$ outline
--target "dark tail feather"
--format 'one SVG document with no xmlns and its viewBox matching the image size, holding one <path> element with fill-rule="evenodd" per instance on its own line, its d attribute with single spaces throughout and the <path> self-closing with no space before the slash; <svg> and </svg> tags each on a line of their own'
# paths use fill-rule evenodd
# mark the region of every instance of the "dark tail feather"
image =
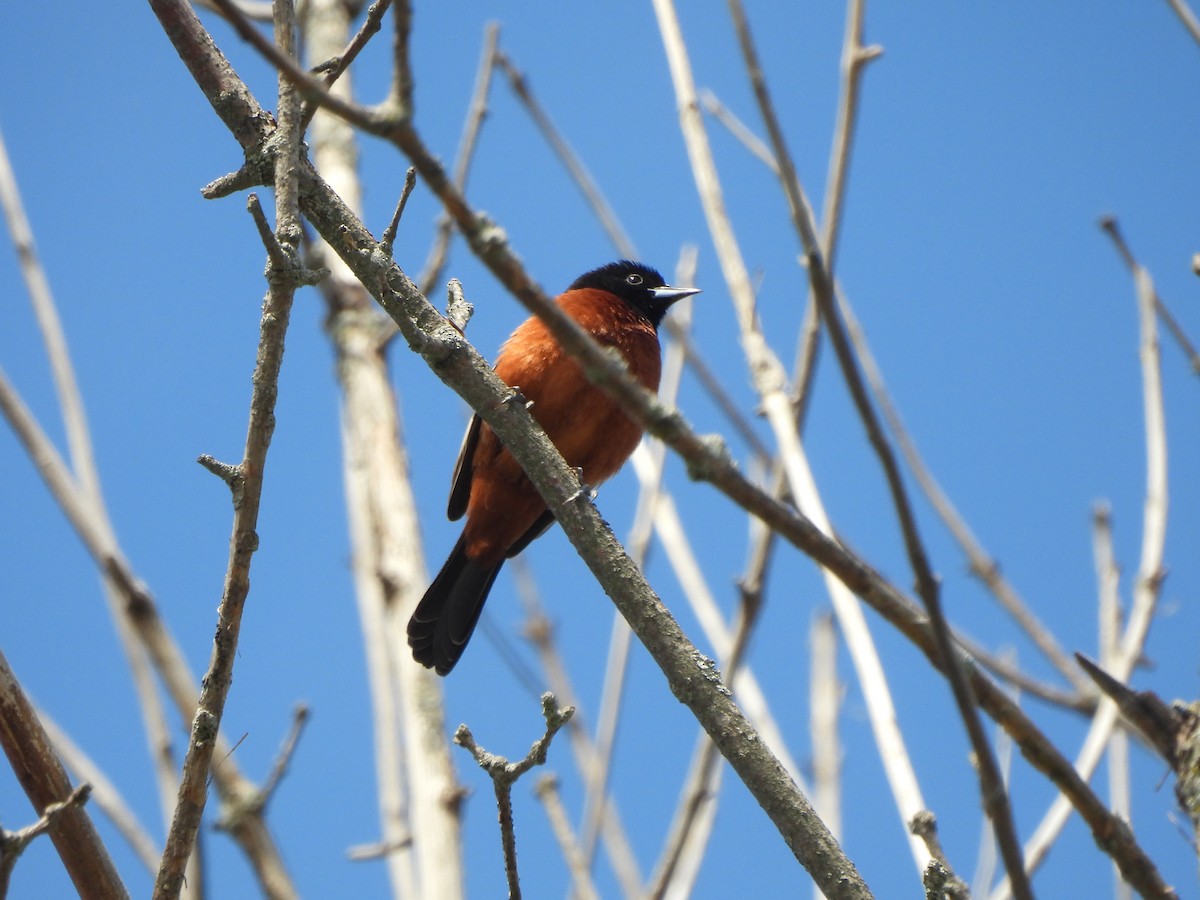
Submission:
<svg viewBox="0 0 1200 900">
<path fill-rule="evenodd" d="M 492 585 L 503 563 L 503 559 L 491 566 L 484 566 L 469 559 L 465 553 L 464 539 L 461 535 L 448 559 L 418 605 L 408 625 L 408 640 L 415 660 L 425 666 L 434 668 L 438 675 L 446 676 L 459 660 L 470 638 Z"/>
</svg>

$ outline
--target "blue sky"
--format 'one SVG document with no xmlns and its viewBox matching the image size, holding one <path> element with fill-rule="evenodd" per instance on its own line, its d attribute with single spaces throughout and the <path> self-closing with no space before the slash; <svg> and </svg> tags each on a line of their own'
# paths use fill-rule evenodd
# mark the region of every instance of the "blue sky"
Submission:
<svg viewBox="0 0 1200 900">
<path fill-rule="evenodd" d="M 931 468 L 1008 575 L 1069 650 L 1096 651 L 1090 508 L 1111 502 L 1126 600 L 1138 559 L 1145 473 L 1136 314 L 1130 277 L 1095 221 L 1112 213 L 1187 330 L 1200 337 L 1191 255 L 1200 249 L 1200 187 L 1195 176 L 1200 50 L 1164 4 L 872 5 L 865 37 L 886 50 L 867 72 L 837 268 L 899 406 Z M 119 538 L 198 671 L 207 662 L 231 516 L 226 489 L 193 461 L 202 452 L 232 461 L 241 451 L 261 296 L 263 255 L 241 198 L 204 202 L 198 188 L 239 164 L 237 147 L 202 99 L 145 4 L 121 4 L 84 17 L 34 3 L 9 16 L 0 46 L 13 74 L 0 89 L 0 122 L 57 300 L 88 408 L 104 490 Z M 250 597 L 226 724 L 246 774 L 264 777 L 299 699 L 314 709 L 297 758 L 268 816 L 305 896 L 380 896 L 387 882 L 379 864 L 345 862 L 344 848 L 376 837 L 369 714 L 349 569 L 332 360 L 318 295 L 299 296 L 288 343 Z M 688 167 L 651 5 L 416 4 L 417 125 L 438 156 L 453 159 L 486 21 L 502 22 L 501 42 L 610 199 L 646 261 L 670 272 L 683 242 L 700 246 L 695 339 L 738 401 L 754 408 L 734 320 Z M 32 695 L 94 756 L 157 835 L 159 815 L 138 713 L 92 565 L 6 427 L 0 434 L 0 647 Z M 501 224 L 531 271 L 550 292 L 617 254 L 505 85 L 498 79 L 467 196 Z M 1161 338 L 1172 493 L 1163 602 L 1136 685 L 1169 698 L 1197 696 L 1200 561 L 1197 384 L 1177 346 Z M 751 2 L 747 12 L 800 175 L 814 201 L 822 196 L 836 104 L 844 12 L 840 3 L 793 7 Z M 870 614 L 919 776 L 953 862 L 969 876 L 979 834 L 973 775 L 947 690 L 906 642 Z M 880 473 L 827 353 L 805 441 L 832 520 L 848 542 L 903 587 L 911 582 Z M 696 730 L 641 651 L 636 652 L 613 785 L 643 871 L 654 865 Z M 710 120 L 708 129 L 747 264 L 761 276 L 760 313 L 777 352 L 789 364 L 806 294 L 784 202 L 769 173 Z M 829 604 L 812 564 L 787 549 L 776 554 L 765 620 L 750 655 L 796 757 L 807 757 L 807 623 Z M 843 659 L 847 850 L 880 897 L 914 896 L 913 870 L 870 737 L 862 698 Z M 465 414 L 463 405 L 402 347 L 392 358 L 430 568 L 437 567 L 457 532 L 443 517 L 445 493 Z M 808 882 L 743 787 L 729 776 L 697 897 L 792 895 Z M 611 607 L 556 531 L 527 554 L 572 663 L 583 715 L 595 722 Z M 481 634 L 445 687 L 449 728 L 464 720 L 488 748 L 517 757 L 539 732 L 538 707 Z M 727 612 L 746 556 L 745 517 L 671 461 L 667 474 L 709 579 Z M 54 392 L 13 254 L 0 251 L 0 364 L 61 447 Z M 974 581 L 926 503 L 917 509 L 952 619 L 994 648 L 1010 647 L 1039 676 L 1051 673 Z M 1159 760 L 1133 750 L 1134 831 L 1183 896 L 1195 887 L 1195 857 L 1173 820 L 1172 784 Z M 697 82 L 761 132 L 723 4 L 680 6 Z M 470 893 L 495 896 L 502 877 L 489 786 L 463 753 Z M 1111 870 L 1075 819 L 1034 884 L 1044 896 L 1108 894 Z M 470 338 L 489 356 L 525 313 L 458 244 L 448 266 L 477 307 Z M 563 894 L 567 877 L 528 784 L 515 795 L 527 895 Z M 386 144 L 362 141 L 367 227 L 383 231 L 407 164 Z M 396 257 L 412 273 L 422 268 L 437 207 L 419 186 L 401 227 Z M 69 894 L 49 842 L 38 842 L 17 868 L 14 897 Z M 222 835 L 206 835 L 213 897 L 245 896 L 252 885 L 246 864 Z M 266 106 L 273 104 L 273 76 L 227 27 L 207 17 L 216 38 Z M 1020 836 L 1030 835 L 1053 791 L 1018 761 L 1013 796 Z M 627 471 L 604 488 L 598 503 L 620 536 L 629 533 L 636 483 Z M 646 574 L 690 634 L 700 636 L 662 552 L 653 550 Z M 503 576 L 486 614 L 525 653 L 512 578 Z M 699 431 L 729 431 L 692 376 L 685 376 L 680 405 Z M 365 102 L 387 90 L 387 38 L 362 58 L 355 82 Z M 1033 714 L 1072 756 L 1085 728 L 1080 720 L 1032 703 Z M 15 828 L 31 816 L 14 778 L 0 771 L 0 823 Z M 151 882 L 104 822 L 100 824 L 134 895 Z M 579 783 L 566 780 L 566 803 L 578 816 Z M 616 888 L 603 863 L 596 874 L 605 896 Z M 551 766 L 572 772 L 564 744 Z"/>
</svg>

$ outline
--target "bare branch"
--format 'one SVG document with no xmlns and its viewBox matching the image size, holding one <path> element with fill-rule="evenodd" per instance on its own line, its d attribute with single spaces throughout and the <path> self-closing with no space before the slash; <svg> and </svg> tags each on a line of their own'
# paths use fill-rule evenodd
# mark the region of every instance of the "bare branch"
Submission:
<svg viewBox="0 0 1200 900">
<path fill-rule="evenodd" d="M 552 122 L 533 95 L 526 79 L 507 55 L 502 52 L 496 55 L 496 62 L 507 77 L 511 88 L 532 119 L 546 141 L 561 161 L 620 254 L 628 258 L 634 258 L 636 254 L 633 243 L 622 227 L 616 215 L 585 166 Z"/>
<path fill-rule="evenodd" d="M 1117 667 L 1118 677 L 1126 677 L 1140 658 L 1161 590 L 1165 572 L 1163 565 L 1168 503 L 1167 480 L 1167 455 L 1160 356 L 1156 325 L 1156 293 L 1149 272 L 1134 261 L 1132 265 L 1139 315 L 1139 352 L 1142 374 L 1146 463 L 1146 476 L 1141 555 L 1134 591 L 1133 602 L 1121 643 Z M 1129 261 L 1134 260 L 1113 217 L 1101 220 L 1101 226 L 1111 237 L 1119 252 Z"/>
<path fill-rule="evenodd" d="M 207 674 L 203 681 L 183 768 L 178 801 L 155 884 L 155 900 L 168 900 L 178 894 L 206 803 L 206 783 L 226 699 L 230 688 L 244 604 L 248 594 L 250 562 L 259 544 L 256 529 L 266 459 L 275 423 L 274 411 L 286 335 L 295 289 L 310 278 L 298 257 L 301 231 L 298 208 L 298 169 L 300 156 L 299 99 L 286 78 L 279 76 L 279 129 L 281 140 L 275 151 L 276 232 L 264 240 L 271 261 L 267 270 L 268 289 L 263 310 L 244 455 L 239 467 L 242 489 L 235 502 L 229 561 L 219 608 L 217 630 Z M 284 55 L 295 57 L 295 18 L 291 0 L 275 0 L 275 36 Z"/>
<path fill-rule="evenodd" d="M 491 80 L 497 62 L 498 22 L 486 25 L 483 46 L 478 66 L 474 88 L 461 135 L 454 168 L 453 183 L 458 192 L 464 192 L 470 166 L 477 146 L 483 122 L 487 115 Z M 417 280 L 423 294 L 429 294 L 440 279 L 447 257 L 453 233 L 453 221 L 447 211 L 443 210 L 437 221 L 434 240 L 422 273 Z"/>
<path fill-rule="evenodd" d="M 6 897 L 13 869 L 27 846 L 37 837 L 52 831 L 65 811 L 73 807 L 80 808 L 86 803 L 91 791 L 91 785 L 84 783 L 75 788 L 65 800 L 48 805 L 37 822 L 13 832 L 0 828 L 0 897 Z"/>
<path fill-rule="evenodd" d="M 835 836 L 841 836 L 841 790 L 842 750 L 838 729 L 841 705 L 845 691 L 837 676 L 837 635 L 834 617 L 824 610 L 815 616 L 810 626 L 809 644 L 810 652 L 810 723 L 814 793 L 814 806 Z"/>
<path fill-rule="evenodd" d="M 0 744 L 18 780 L 39 816 L 53 818 L 42 830 L 47 830 L 77 891 L 84 900 L 126 900 L 128 894 L 82 803 L 90 789 L 85 785 L 73 792 L 68 776 L 49 739 L 4 655 L 0 651 Z M 5 886 L 13 864 L 28 840 L 0 848 L 0 887 Z"/>
<path fill-rule="evenodd" d="M 1044 626 L 1013 585 L 1004 577 L 999 562 L 988 553 L 926 465 L 892 399 L 872 350 L 848 300 L 839 290 L 837 296 L 839 309 L 874 397 L 916 481 L 967 557 L 970 572 L 985 584 L 1003 607 L 1061 674 L 1068 679 L 1080 696 L 1094 699 L 1095 694 L 1050 630 Z"/>
<path fill-rule="evenodd" d="M 325 74 L 324 83 L 326 88 L 330 88 L 350 66 L 367 43 L 381 28 L 383 18 L 391 4 L 392 0 L 376 0 L 370 7 L 361 27 L 342 52 L 315 66 L 314 70 Z M 317 106 L 307 102 L 301 114 L 300 131 L 306 131 L 317 110 Z"/>
<path fill-rule="evenodd" d="M 956 704 L 976 756 L 976 767 L 985 808 L 995 826 L 998 842 L 1016 894 L 1020 900 L 1032 900 L 1032 891 L 1025 876 L 1010 804 L 992 749 L 982 726 L 968 681 L 961 667 L 941 605 L 939 581 L 933 573 L 899 469 L 865 389 L 849 341 L 836 310 L 832 274 L 823 250 L 818 244 L 813 213 L 805 197 L 778 123 L 740 0 L 728 0 L 734 26 L 774 154 L 781 171 L 781 178 L 793 221 L 804 252 L 813 293 L 830 337 L 844 378 L 885 475 L 916 583 L 916 589 L 928 612 Z"/>
<path fill-rule="evenodd" d="M 406 172 L 405 183 L 391 220 L 381 238 L 380 242 L 385 253 L 391 254 L 400 221 L 409 198 L 415 186 L 416 180 L 416 175 L 414 167 L 409 167 Z"/>
<path fill-rule="evenodd" d="M 523 775 L 536 765 L 544 765 L 553 736 L 572 718 L 574 707 L 558 708 L 554 695 L 548 692 L 541 697 L 542 712 L 546 723 L 546 730 L 542 737 L 535 741 L 524 758 L 515 763 L 479 747 L 466 724 L 458 726 L 453 741 L 472 754 L 478 764 L 492 780 L 498 806 L 507 880 L 510 900 L 519 900 L 521 893 L 516 862 L 515 831 L 512 814 L 511 787 Z"/>
<path fill-rule="evenodd" d="M 863 74 L 868 64 L 883 55 L 883 48 L 877 45 L 863 46 L 863 37 L 866 0 L 848 0 L 846 29 L 841 59 L 841 80 L 838 115 L 830 157 L 824 208 L 822 216 L 823 228 L 823 251 L 826 265 L 832 277 L 841 229 L 841 213 L 844 201 Z"/>
</svg>

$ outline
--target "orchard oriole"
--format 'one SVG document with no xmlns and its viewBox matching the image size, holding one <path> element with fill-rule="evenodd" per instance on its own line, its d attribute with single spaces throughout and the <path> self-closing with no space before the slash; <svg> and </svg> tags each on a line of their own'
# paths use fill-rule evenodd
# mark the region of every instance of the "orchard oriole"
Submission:
<svg viewBox="0 0 1200 900">
<path fill-rule="evenodd" d="M 484 603 L 501 566 L 549 528 L 555 519 L 527 476 L 487 424 L 474 415 L 467 430 L 452 477 L 448 516 L 453 521 L 466 515 L 465 527 L 450 555 L 418 605 L 408 625 L 408 640 L 416 661 L 446 676 L 458 661 L 476 625 Z M 595 487 L 616 473 L 640 441 L 642 427 L 623 412 L 617 403 L 589 382 L 578 362 L 562 350 L 542 320 L 532 316 L 516 329 L 502 347 L 494 366 L 498 376 L 532 402 L 531 413 L 570 465 L 581 470 L 584 483 Z M 598 268 L 576 279 L 554 302 L 600 344 L 621 350 L 631 375 L 651 392 L 658 388 L 662 363 L 656 329 L 671 304 L 699 291 L 668 286 L 654 268 L 624 260 Z"/>
</svg>

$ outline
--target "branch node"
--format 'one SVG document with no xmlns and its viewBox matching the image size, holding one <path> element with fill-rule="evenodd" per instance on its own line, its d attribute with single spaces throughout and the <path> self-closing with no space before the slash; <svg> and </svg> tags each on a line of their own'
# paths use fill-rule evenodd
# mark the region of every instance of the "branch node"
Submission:
<svg viewBox="0 0 1200 900">
<path fill-rule="evenodd" d="M 858 48 L 854 60 L 856 65 L 864 65 L 882 57 L 885 51 L 882 45 L 875 44 Z"/>
<path fill-rule="evenodd" d="M 329 275 L 329 269 L 325 267 L 310 269 L 304 264 L 297 250 L 302 234 L 297 224 L 281 225 L 279 233 L 272 231 L 256 193 L 251 193 L 247 200 L 247 208 L 253 219 L 269 259 L 264 273 L 269 283 L 275 286 L 287 287 L 310 286 L 315 285 Z"/>
<path fill-rule="evenodd" d="M 11 872 L 18 858 L 33 840 L 54 828 L 57 821 L 63 813 L 72 807 L 81 807 L 87 802 L 92 790 L 92 784 L 85 782 L 74 788 L 65 800 L 47 804 L 37 822 L 16 831 L 10 831 L 0 828 L 0 884 L 6 884 L 5 873 Z"/>
<path fill-rule="evenodd" d="M 202 454 L 197 459 L 198 463 L 226 483 L 236 498 L 240 495 L 244 480 L 241 464 L 235 465 L 222 462 L 207 454 Z"/>
</svg>

